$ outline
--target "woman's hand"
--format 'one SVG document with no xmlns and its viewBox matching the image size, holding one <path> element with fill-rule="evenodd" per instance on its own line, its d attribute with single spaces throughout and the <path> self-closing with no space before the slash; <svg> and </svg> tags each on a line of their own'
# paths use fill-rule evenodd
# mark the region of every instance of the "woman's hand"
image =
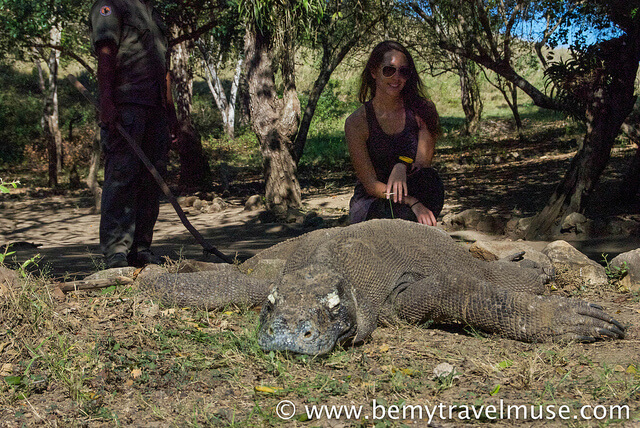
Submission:
<svg viewBox="0 0 640 428">
<path fill-rule="evenodd" d="M 419 201 L 410 207 L 416 216 L 419 223 L 422 224 L 432 226 L 436 226 L 437 221 L 432 211 L 430 210 L 421 203 Z"/>
<path fill-rule="evenodd" d="M 387 199 L 393 199 L 393 202 L 400 203 L 404 203 L 404 198 L 408 195 L 407 180 L 407 166 L 402 163 L 397 163 L 393 168 L 387 183 L 386 190 Z"/>
</svg>

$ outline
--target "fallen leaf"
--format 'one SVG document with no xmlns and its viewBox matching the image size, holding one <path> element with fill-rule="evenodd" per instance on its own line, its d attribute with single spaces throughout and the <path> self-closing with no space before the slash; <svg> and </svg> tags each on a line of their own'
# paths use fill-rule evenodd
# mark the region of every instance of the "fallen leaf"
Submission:
<svg viewBox="0 0 640 428">
<path fill-rule="evenodd" d="M 253 387 L 255 391 L 270 394 L 274 394 L 283 390 L 283 388 L 275 387 L 271 387 L 260 385 L 260 386 Z"/>
<path fill-rule="evenodd" d="M 626 373 L 633 374 L 638 374 L 638 371 L 636 367 L 632 364 L 628 366 L 626 370 Z"/>
<path fill-rule="evenodd" d="M 13 370 L 13 364 L 9 363 L 4 363 L 0 369 L 0 376 L 4 377 L 9 376 L 12 374 Z"/>
<path fill-rule="evenodd" d="M 384 344 L 380 346 L 379 351 L 380 352 L 388 352 L 390 350 L 390 346 L 388 344 Z"/>
<path fill-rule="evenodd" d="M 135 379 L 139 378 L 142 374 L 142 370 L 140 369 L 133 369 L 131 372 L 131 377 Z"/>
<path fill-rule="evenodd" d="M 509 359 L 502 361 L 499 364 L 498 362 L 498 367 L 502 368 L 502 369 L 510 367 L 514 364 L 512 360 L 507 360 Z"/>
<path fill-rule="evenodd" d="M 447 377 L 453 374 L 453 379 L 459 379 L 459 374 L 451 364 L 447 363 L 441 363 L 434 368 L 433 372 L 435 378 Z"/>
<path fill-rule="evenodd" d="M 415 375 L 415 370 L 410 369 L 406 368 L 402 368 L 398 369 L 399 368 L 392 367 L 391 370 L 392 373 L 400 372 L 406 376 L 412 376 L 414 373 Z"/>
</svg>

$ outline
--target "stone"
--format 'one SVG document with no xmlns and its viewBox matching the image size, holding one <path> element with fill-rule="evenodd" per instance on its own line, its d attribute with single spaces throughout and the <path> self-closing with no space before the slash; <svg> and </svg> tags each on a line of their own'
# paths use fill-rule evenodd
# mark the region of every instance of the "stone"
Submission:
<svg viewBox="0 0 640 428">
<path fill-rule="evenodd" d="M 226 202 L 222 199 L 218 197 L 217 197 L 215 198 L 214 198 L 210 205 L 210 212 L 219 212 L 224 211 L 227 207 L 227 206 Z"/>
<path fill-rule="evenodd" d="M 0 265 L 0 297 L 6 296 L 12 290 L 18 289 L 19 281 L 19 274 L 12 270 Z"/>
<path fill-rule="evenodd" d="M 608 284 L 608 278 L 604 267 L 590 259 L 572 246 L 567 242 L 562 240 L 558 240 L 547 245 L 542 251 L 551 261 L 556 270 L 556 281 L 561 287 L 565 285 L 579 289 L 585 286 L 602 286 Z"/>
<path fill-rule="evenodd" d="M 263 200 L 261 195 L 253 195 L 246 201 L 244 209 L 246 211 L 256 211 L 264 208 Z"/>
<path fill-rule="evenodd" d="M 184 198 L 184 205 L 185 207 L 189 207 L 193 206 L 194 202 L 199 199 L 195 196 L 189 196 Z"/>
<path fill-rule="evenodd" d="M 207 205 L 206 201 L 205 201 L 201 199 L 196 199 L 193 203 L 193 207 L 195 210 L 202 211 Z"/>
<path fill-rule="evenodd" d="M 573 212 L 565 217 L 562 221 L 561 228 L 561 232 L 565 232 L 584 233 L 586 230 L 585 226 L 589 220 L 582 214 L 577 212 Z"/>
<path fill-rule="evenodd" d="M 474 257 L 487 261 L 493 261 L 505 258 L 524 251 L 523 261 L 518 263 L 527 267 L 532 267 L 536 266 L 542 269 L 545 274 L 550 277 L 554 276 L 555 270 L 551 261 L 546 255 L 536 250 L 528 244 L 520 241 L 516 242 L 510 241 L 477 241 L 468 249 Z"/>
<path fill-rule="evenodd" d="M 620 269 L 625 269 L 627 272 L 624 278 L 628 278 L 625 284 L 632 292 L 640 289 L 640 248 L 637 249 L 620 254 L 611 260 L 610 267 L 614 267 Z"/>
</svg>

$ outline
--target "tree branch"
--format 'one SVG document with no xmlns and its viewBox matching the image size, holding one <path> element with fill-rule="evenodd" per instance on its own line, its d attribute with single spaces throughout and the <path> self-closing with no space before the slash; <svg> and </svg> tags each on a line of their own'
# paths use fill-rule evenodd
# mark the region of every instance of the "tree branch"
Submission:
<svg viewBox="0 0 640 428">
<path fill-rule="evenodd" d="M 193 40 L 198 38 L 205 33 L 209 31 L 215 27 L 219 24 L 218 20 L 213 20 L 191 32 L 185 33 L 178 37 L 174 38 L 169 41 L 169 47 L 172 47 L 178 44 L 189 40 Z"/>
<path fill-rule="evenodd" d="M 29 44 L 28 46 L 36 49 L 47 48 L 53 49 L 59 51 L 63 55 L 67 56 L 75 60 L 83 66 L 91 75 L 95 76 L 95 72 L 93 68 L 83 59 L 78 55 L 68 50 L 62 46 L 52 44 L 43 43 L 39 44 Z"/>
</svg>

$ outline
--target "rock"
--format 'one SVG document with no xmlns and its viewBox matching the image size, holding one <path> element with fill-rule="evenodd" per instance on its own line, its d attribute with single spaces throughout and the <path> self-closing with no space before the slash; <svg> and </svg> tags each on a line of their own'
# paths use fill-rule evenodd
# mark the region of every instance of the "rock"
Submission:
<svg viewBox="0 0 640 428">
<path fill-rule="evenodd" d="M 527 231 L 532 221 L 533 217 L 520 218 L 518 217 L 512 217 L 507 223 L 505 227 L 505 234 L 509 237 L 513 239 L 519 239 L 524 238 Z"/>
<path fill-rule="evenodd" d="M 469 249 L 472 255 L 477 258 L 488 261 L 493 261 L 505 258 L 520 252 L 524 252 L 523 261 L 516 262 L 524 267 L 534 268 L 538 266 L 548 277 L 552 278 L 556 272 L 550 259 L 544 254 L 536 250 L 528 244 L 524 242 L 502 241 L 476 241 Z"/>
<path fill-rule="evenodd" d="M 561 233 L 572 233 L 579 234 L 588 233 L 590 226 L 591 221 L 581 214 L 576 212 L 573 212 L 565 217 L 562 221 L 561 226 Z"/>
<path fill-rule="evenodd" d="M 579 289 L 583 286 L 602 286 L 608 284 L 608 279 L 604 267 L 590 259 L 565 241 L 559 240 L 547 245 L 542 251 L 551 261 L 556 270 L 556 282 L 563 288 L 565 286 L 574 287 Z"/>
<path fill-rule="evenodd" d="M 226 202 L 222 199 L 218 197 L 214 198 L 210 205 L 210 212 L 219 212 L 224 211 L 227 207 L 227 206 Z"/>
<path fill-rule="evenodd" d="M 482 215 L 479 210 L 473 209 L 468 209 L 458 214 L 453 216 L 452 221 L 452 225 L 458 225 L 465 229 L 475 229 L 478 223 L 480 222 Z"/>
<path fill-rule="evenodd" d="M 496 216 L 486 215 L 482 215 L 475 229 L 481 232 L 492 234 L 496 235 L 504 233 L 505 225 L 504 220 Z"/>
<path fill-rule="evenodd" d="M 305 215 L 298 209 L 293 208 L 289 208 L 286 213 L 284 220 L 287 223 L 291 223 L 302 224 L 304 221 Z"/>
<path fill-rule="evenodd" d="M 486 233 L 493 234 L 502 234 L 505 226 L 503 218 L 482 213 L 475 209 L 468 209 L 460 213 L 456 214 L 449 213 L 443 217 L 443 224 L 448 231 L 469 230 L 475 230 Z"/>
<path fill-rule="evenodd" d="M 253 195 L 246 201 L 244 209 L 246 211 L 256 211 L 264 208 L 263 200 L 261 195 Z"/>
<path fill-rule="evenodd" d="M 12 290 L 18 289 L 19 281 L 19 277 L 18 273 L 3 266 L 0 266 L 0 297 L 6 296 Z"/>
<path fill-rule="evenodd" d="M 207 206 L 206 201 L 205 201 L 201 199 L 196 199 L 193 203 L 193 207 L 194 209 L 202 212 L 204 206 L 205 207 Z"/>
<path fill-rule="evenodd" d="M 634 219 L 618 218 L 614 218 L 607 222 L 605 228 L 606 234 L 610 236 L 632 236 L 640 234 L 640 223 Z"/>
<path fill-rule="evenodd" d="M 458 379 L 460 378 L 459 374 L 451 364 L 447 363 L 441 363 L 435 367 L 433 371 L 435 379 L 442 378 L 446 378 L 452 375 L 452 379 Z"/>
<path fill-rule="evenodd" d="M 137 268 L 129 266 L 130 267 L 126 267 L 107 269 L 103 270 L 95 273 L 83 279 L 86 280 L 103 279 L 111 279 L 115 278 L 119 276 L 133 277 L 133 274 Z"/>
<path fill-rule="evenodd" d="M 619 255 L 612 259 L 609 266 L 621 269 L 626 269 L 627 273 L 624 278 L 628 278 L 625 282 L 625 284 L 630 291 L 636 291 L 640 290 L 640 248 Z"/>
<path fill-rule="evenodd" d="M 184 205 L 185 207 L 189 207 L 193 206 L 194 202 L 199 199 L 195 196 L 189 196 L 184 198 Z"/>
</svg>

